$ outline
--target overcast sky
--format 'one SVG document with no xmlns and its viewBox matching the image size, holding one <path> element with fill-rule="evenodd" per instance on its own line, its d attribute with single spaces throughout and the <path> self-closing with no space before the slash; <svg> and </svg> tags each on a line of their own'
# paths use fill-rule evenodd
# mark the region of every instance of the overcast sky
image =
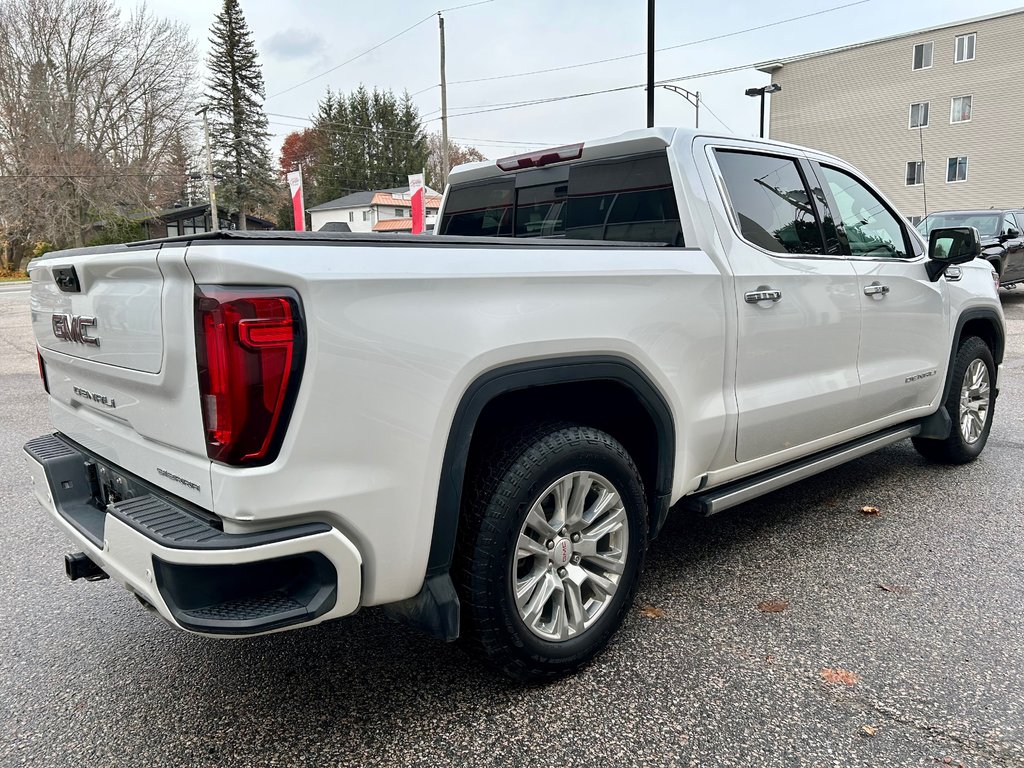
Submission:
<svg viewBox="0 0 1024 768">
<path fill-rule="evenodd" d="M 498 111 L 459 115 L 506 103 L 559 96 L 643 83 L 647 74 L 645 56 L 555 72 L 474 83 L 460 81 L 553 68 L 644 52 L 646 45 L 646 0 L 489 0 L 478 5 L 445 12 L 450 136 L 494 158 L 533 148 L 617 134 L 647 124 L 643 88 Z M 332 0 L 244 0 L 240 2 L 259 49 L 268 95 L 266 105 L 276 152 L 284 135 L 307 122 L 280 115 L 309 118 L 328 87 L 346 92 L 362 84 L 412 93 L 429 130 L 439 130 L 439 84 L 437 20 L 435 16 L 378 49 L 300 87 L 292 87 L 337 66 L 444 8 L 470 3 L 475 0 L 394 0 L 370 3 Z M 676 46 L 844 6 L 815 16 L 658 53 L 655 77 L 665 79 L 742 65 L 854 43 L 1013 8 L 1020 2 L 941 0 L 803 0 L 698 2 L 657 0 L 657 48 Z M 689 80 L 678 84 L 702 95 L 701 127 L 755 136 L 758 128 L 758 101 L 744 96 L 744 89 L 769 83 L 769 77 L 751 68 L 738 72 Z M 148 7 L 158 15 L 180 20 L 191 28 L 205 58 L 208 30 L 221 4 L 216 0 L 149 0 Z M 656 124 L 693 126 L 694 110 L 682 97 L 659 89 L 656 101 Z M 126 9 L 135 5 L 129 0 L 118 0 Z"/>
</svg>

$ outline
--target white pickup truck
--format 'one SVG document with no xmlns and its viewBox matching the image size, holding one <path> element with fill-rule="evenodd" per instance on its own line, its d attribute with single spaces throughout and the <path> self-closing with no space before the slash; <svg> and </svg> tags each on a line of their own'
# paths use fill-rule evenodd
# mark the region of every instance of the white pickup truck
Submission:
<svg viewBox="0 0 1024 768">
<path fill-rule="evenodd" d="M 932 460 L 958 464 L 978 457 L 990 432 L 1005 327 L 993 273 L 971 228 L 935 230 L 928 244 L 856 170 L 836 158 L 795 146 L 673 129 L 648 129 L 609 139 L 460 167 L 450 177 L 435 236 L 223 232 L 50 254 L 31 263 L 32 318 L 55 431 L 24 446 L 37 497 L 80 550 L 65 559 L 70 578 L 114 578 L 173 626 L 212 636 L 241 636 L 311 625 L 373 606 L 449 641 L 459 637 L 508 675 L 539 680 L 572 671 L 600 651 L 630 608 L 647 546 L 673 507 L 710 515 L 905 438 Z"/>
</svg>

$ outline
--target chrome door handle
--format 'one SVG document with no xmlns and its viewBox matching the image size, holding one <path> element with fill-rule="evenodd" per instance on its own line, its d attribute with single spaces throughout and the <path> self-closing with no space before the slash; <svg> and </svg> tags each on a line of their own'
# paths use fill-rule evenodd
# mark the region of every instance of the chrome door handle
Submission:
<svg viewBox="0 0 1024 768">
<path fill-rule="evenodd" d="M 747 303 L 756 304 L 766 301 L 773 302 L 778 302 L 782 297 L 782 291 L 773 289 L 768 286 L 760 286 L 754 291 L 746 292 L 743 297 Z"/>
<path fill-rule="evenodd" d="M 863 291 L 865 295 L 880 299 L 890 292 L 889 286 L 881 284 L 877 281 L 864 287 Z"/>
</svg>

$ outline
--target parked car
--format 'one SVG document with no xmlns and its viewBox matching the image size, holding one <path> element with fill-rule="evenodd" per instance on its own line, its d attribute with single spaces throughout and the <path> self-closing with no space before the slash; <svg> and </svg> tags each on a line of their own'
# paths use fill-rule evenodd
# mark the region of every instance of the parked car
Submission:
<svg viewBox="0 0 1024 768">
<path fill-rule="evenodd" d="M 980 455 L 991 429 L 1005 334 L 1001 305 L 974 228 L 934 230 L 926 242 L 858 171 L 837 158 L 790 145 L 663 128 L 456 168 L 433 236 L 232 231 L 50 254 L 31 263 L 33 327 L 55 432 L 24 446 L 37 498 L 79 550 L 64 561 L 71 579 L 112 577 L 173 626 L 202 635 L 236 637 L 312 625 L 371 606 L 447 640 L 458 638 L 513 678 L 546 679 L 573 671 L 603 649 L 631 606 L 647 547 L 674 506 L 711 515 L 908 437 L 927 459 L 957 465 Z"/>
<path fill-rule="evenodd" d="M 981 240 L 983 257 L 991 263 L 998 273 L 1001 287 L 1011 288 L 1024 280 L 1024 209 L 990 209 L 982 210 L 943 211 L 930 214 L 917 225 L 918 231 L 927 238 L 931 230 L 938 228 L 973 226 L 978 230 Z"/>
</svg>

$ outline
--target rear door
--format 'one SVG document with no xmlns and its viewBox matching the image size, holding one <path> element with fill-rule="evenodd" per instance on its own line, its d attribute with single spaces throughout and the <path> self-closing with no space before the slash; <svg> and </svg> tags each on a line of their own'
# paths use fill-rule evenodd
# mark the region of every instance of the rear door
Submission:
<svg viewBox="0 0 1024 768">
<path fill-rule="evenodd" d="M 1004 235 L 1011 231 L 1016 231 L 1016 237 L 1009 237 L 1004 244 L 1007 251 L 1006 268 L 1006 274 L 1002 277 L 1014 280 L 1024 279 L 1024 212 L 1006 213 L 1002 227 Z"/>
<path fill-rule="evenodd" d="M 944 383 L 942 374 L 949 356 L 949 323 L 946 278 L 931 282 L 925 269 L 926 257 L 919 241 L 911 235 L 903 218 L 869 185 L 850 170 L 822 163 L 814 166 L 831 205 L 841 241 L 850 254 L 850 261 L 857 275 L 858 293 L 863 312 L 858 366 L 861 385 L 859 418 L 864 424 L 928 405 L 937 397 Z"/>
<path fill-rule="evenodd" d="M 809 165 L 801 156 L 776 150 L 760 151 L 745 147 L 720 146 L 707 149 L 730 216 L 731 228 L 720 233 L 734 279 L 738 317 L 736 392 L 738 413 L 737 460 L 743 462 L 829 438 L 858 424 L 857 403 L 860 385 L 856 368 L 860 338 L 860 305 L 856 274 L 849 260 L 840 255 L 835 231 L 821 199 L 821 190 L 810 184 Z"/>
</svg>

